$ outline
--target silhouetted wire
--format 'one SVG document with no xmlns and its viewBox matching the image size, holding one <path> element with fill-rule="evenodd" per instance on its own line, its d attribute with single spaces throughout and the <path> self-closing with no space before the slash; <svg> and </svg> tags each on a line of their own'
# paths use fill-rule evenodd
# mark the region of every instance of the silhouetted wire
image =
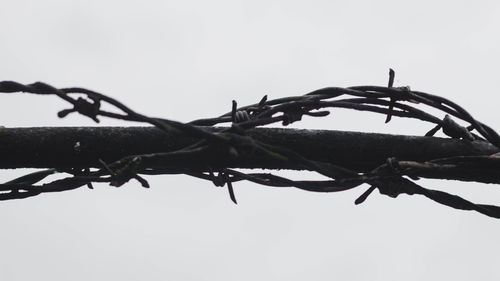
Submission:
<svg viewBox="0 0 500 281">
<path fill-rule="evenodd" d="M 422 162 L 399 160 L 391 157 L 383 164 L 366 173 L 362 173 L 329 163 L 312 160 L 287 148 L 268 144 L 246 135 L 246 130 L 280 122 L 285 126 L 301 120 L 303 116 L 324 117 L 336 108 L 342 108 L 377 113 L 386 115 L 386 124 L 393 117 L 413 118 L 435 125 L 425 136 L 432 136 L 440 129 L 448 136 L 466 141 L 485 140 L 500 149 L 500 136 L 490 127 L 476 120 L 463 108 L 445 98 L 412 90 L 408 87 L 393 87 L 395 72 L 390 68 L 388 87 L 372 86 L 361 86 L 345 88 L 331 87 L 320 89 L 301 96 L 288 97 L 269 100 L 266 94 L 257 104 L 240 107 L 233 101 L 231 111 L 218 117 L 200 119 L 185 123 L 167 119 L 150 117 L 136 112 L 113 98 L 84 88 L 57 88 L 41 82 L 26 85 L 11 81 L 0 81 L 0 93 L 17 93 L 21 92 L 43 95 L 54 95 L 71 104 L 72 108 L 62 110 L 57 115 L 62 118 L 75 111 L 99 123 L 99 116 L 129 121 L 148 123 L 166 132 L 171 132 L 200 139 L 195 144 L 176 151 L 128 156 L 111 163 L 106 163 L 98 158 L 101 169 L 89 168 L 47 169 L 28 174 L 0 185 L 0 200 L 18 199 L 36 196 L 42 193 L 66 191 L 86 186 L 93 189 L 92 183 L 104 182 L 114 186 L 120 186 L 132 179 L 139 181 L 143 187 L 149 187 L 149 183 L 139 175 L 183 174 L 210 181 L 218 187 L 227 186 L 231 201 L 237 203 L 232 184 L 244 180 L 271 187 L 291 187 L 314 192 L 337 192 L 351 189 L 367 183 L 371 186 L 354 202 L 358 204 L 364 202 L 374 189 L 379 189 L 380 193 L 394 198 L 401 194 L 422 195 L 436 202 L 456 209 L 473 210 L 491 217 L 500 218 L 500 207 L 473 203 L 458 196 L 441 191 L 427 189 L 415 183 L 419 177 L 430 173 L 437 175 L 448 173 L 460 173 L 466 170 L 477 175 L 484 175 L 485 182 L 500 183 L 500 158 L 494 155 L 473 157 L 465 156 L 438 159 Z M 227 168 L 215 170 L 208 166 L 201 170 L 155 168 L 146 166 L 147 160 L 178 159 L 200 155 L 211 150 L 214 146 L 223 147 L 236 158 L 257 152 L 265 155 L 276 161 L 294 163 L 306 170 L 313 171 L 329 178 L 328 180 L 293 180 L 270 173 L 249 173 Z M 219 132 L 211 132 L 200 126 L 213 126 L 229 122 L 231 126 Z M 433 108 L 446 113 L 441 119 L 415 106 Z M 65 178 L 38 184 L 54 173 L 70 174 Z M 119 112 L 104 111 L 100 108 L 104 102 L 112 106 Z M 452 116 L 471 124 L 465 128 L 452 120 Z M 76 99 L 72 95 L 80 95 Z"/>
</svg>

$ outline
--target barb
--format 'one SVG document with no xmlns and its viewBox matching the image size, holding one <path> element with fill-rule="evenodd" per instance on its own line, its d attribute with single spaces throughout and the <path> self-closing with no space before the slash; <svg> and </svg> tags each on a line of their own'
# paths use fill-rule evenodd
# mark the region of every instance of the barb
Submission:
<svg viewBox="0 0 500 281">
<path fill-rule="evenodd" d="M 292 187 L 315 192 L 340 192 L 367 184 L 371 186 L 355 200 L 355 204 L 362 204 L 376 188 L 381 194 L 396 198 L 401 194 L 422 195 L 438 203 L 454 208 L 465 210 L 473 210 L 491 217 L 500 218 L 500 207 L 473 203 L 455 195 L 425 188 L 415 183 L 420 177 L 430 176 L 445 178 L 449 175 L 463 175 L 463 180 L 476 179 L 483 182 L 500 183 L 500 158 L 495 155 L 487 156 L 462 156 L 437 159 L 423 162 L 395 159 L 389 154 L 387 162 L 371 168 L 370 172 L 354 170 L 331 163 L 309 159 L 307 154 L 301 154 L 286 147 L 273 145 L 248 136 L 248 129 L 279 123 L 285 126 L 308 117 L 325 117 L 338 108 L 369 112 L 386 115 L 386 124 L 393 117 L 411 118 L 432 124 L 434 128 L 425 134 L 432 137 L 440 128 L 446 136 L 465 142 L 481 140 L 500 148 L 500 136 L 490 127 L 476 120 L 462 107 L 442 97 L 412 90 L 408 87 L 394 87 L 395 72 L 390 68 L 388 87 L 362 86 L 345 88 L 331 87 L 320 89 L 301 96 L 270 99 L 265 95 L 258 103 L 241 107 L 233 100 L 231 111 L 217 117 L 196 120 L 184 123 L 162 118 L 150 117 L 136 112 L 115 99 L 85 88 L 57 88 L 41 82 L 26 85 L 11 81 L 0 81 L 0 93 L 13 93 L 22 92 L 41 95 L 53 95 L 71 104 L 73 108 L 61 110 L 57 115 L 62 118 L 75 112 L 99 122 L 99 116 L 151 124 L 166 133 L 174 132 L 180 136 L 188 136 L 196 139 L 195 143 L 174 151 L 140 155 L 131 155 L 108 164 L 99 158 L 94 160 L 102 165 L 100 170 L 89 167 L 69 167 L 65 169 L 46 169 L 0 184 L 0 200 L 21 199 L 49 192 L 59 192 L 87 186 L 93 188 L 92 183 L 108 183 L 113 186 L 121 186 L 133 178 L 139 181 L 143 187 L 149 187 L 148 181 L 139 175 L 172 174 L 184 174 L 210 181 L 217 186 L 227 186 L 230 199 L 237 204 L 232 183 L 244 180 L 271 187 Z M 215 158 L 224 155 L 236 160 L 244 157 L 249 158 L 261 154 L 271 161 L 282 163 L 293 163 L 296 167 L 315 172 L 326 180 L 293 180 L 271 173 L 248 173 L 227 167 L 217 170 L 217 176 L 211 167 L 186 169 L 169 169 L 149 165 L 155 162 L 191 159 L 208 155 Z M 213 126 L 230 122 L 231 127 L 216 131 L 207 129 L 199 126 Z M 70 174 L 66 178 L 49 181 L 51 174 Z M 444 118 L 430 114 L 426 109 L 436 109 L 444 113 Z M 103 111 L 102 104 L 111 105 L 116 111 Z M 454 118 L 469 123 L 466 127 L 458 124 Z"/>
<path fill-rule="evenodd" d="M 231 201 L 235 204 L 237 204 L 237 201 L 235 197 L 234 190 L 232 184 L 232 180 L 229 173 L 225 170 L 223 170 L 219 171 L 217 176 L 215 176 L 211 167 L 208 167 L 209 174 L 209 178 L 215 186 L 222 187 L 223 187 L 227 184 L 229 194 Z M 203 173 L 202 176 L 198 176 L 202 178 L 203 178 Z"/>
<path fill-rule="evenodd" d="M 142 187 L 148 188 L 150 187 L 149 183 L 143 178 L 136 174 L 141 165 L 142 159 L 140 156 L 134 156 L 136 157 L 127 158 L 114 163 L 114 166 L 120 166 L 114 170 L 107 165 L 103 160 L 99 159 L 99 161 L 103 167 L 105 171 L 107 171 L 111 176 L 110 186 L 120 187 L 131 179 L 134 178 L 141 183 Z"/>
</svg>

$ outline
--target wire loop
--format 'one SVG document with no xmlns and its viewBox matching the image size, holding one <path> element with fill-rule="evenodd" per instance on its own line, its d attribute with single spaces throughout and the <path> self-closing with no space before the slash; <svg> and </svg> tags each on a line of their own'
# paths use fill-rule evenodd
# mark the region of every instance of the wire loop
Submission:
<svg viewBox="0 0 500 281">
<path fill-rule="evenodd" d="M 88 167 L 72 167 L 65 170 L 43 170 L 0 184 L 0 200 L 18 199 L 32 197 L 42 193 L 66 191 L 101 182 L 118 187 L 135 178 L 144 187 L 149 187 L 148 182 L 139 174 L 167 174 L 180 173 L 205 179 L 220 187 L 227 185 L 231 200 L 236 204 L 232 183 L 243 180 L 274 187 L 292 187 L 315 192 L 336 192 L 351 189 L 367 183 L 370 187 L 354 202 L 359 205 L 377 188 L 381 194 L 396 198 L 401 194 L 422 195 L 436 202 L 456 209 L 473 210 L 491 217 L 500 218 L 500 207 L 473 203 L 455 195 L 425 188 L 414 182 L 429 173 L 440 175 L 470 171 L 480 174 L 484 173 L 492 183 L 500 183 L 500 174 L 495 169 L 499 159 L 496 154 L 477 157 L 460 156 L 451 158 L 435 159 L 426 162 L 406 161 L 388 155 L 387 161 L 367 172 L 358 171 L 328 163 L 310 159 L 286 147 L 274 146 L 262 140 L 253 139 L 245 133 L 248 129 L 279 123 L 285 126 L 301 120 L 304 116 L 313 117 L 324 117 L 337 108 L 343 108 L 385 115 L 386 124 L 394 117 L 412 118 L 433 124 L 434 128 L 424 135 L 432 136 L 441 129 L 446 136 L 466 141 L 480 140 L 500 148 L 500 136 L 490 127 L 474 119 L 465 109 L 445 98 L 412 90 L 408 87 L 394 87 L 395 71 L 390 69 L 388 87 L 362 86 L 345 88 L 333 87 L 319 89 L 302 96 L 294 96 L 268 100 L 267 94 L 256 104 L 240 107 L 233 100 L 231 111 L 218 117 L 201 119 L 186 123 L 160 118 L 151 117 L 138 113 L 111 97 L 83 88 L 59 88 L 40 82 L 26 85 L 12 81 L 0 81 L 0 93 L 11 93 L 22 92 L 41 95 L 54 95 L 71 104 L 74 108 L 61 110 L 58 117 L 64 117 L 73 111 L 99 122 L 101 116 L 149 124 L 165 132 L 174 132 L 197 139 L 197 143 L 175 151 L 142 155 L 132 155 L 107 163 L 97 158 L 103 169 L 93 170 Z M 294 180 L 269 173 L 248 173 L 219 166 L 216 176 L 210 167 L 203 170 L 177 171 L 150 166 L 149 163 L 171 157 L 177 159 L 203 155 L 216 148 L 236 159 L 243 157 L 250 157 L 256 152 L 264 155 L 273 161 L 289 162 L 327 178 L 326 180 Z M 199 126 L 213 126 L 230 122 L 231 127 L 211 132 Z M 47 180 L 53 173 L 69 173 L 68 177 L 39 184 L 43 180 Z M 427 112 L 424 108 L 437 109 L 445 114 L 444 120 Z M 101 108 L 102 103 L 112 106 L 116 111 L 106 111 Z M 467 127 L 459 125 L 454 119 L 468 123 Z M 74 99 L 73 94 L 85 96 Z"/>
</svg>

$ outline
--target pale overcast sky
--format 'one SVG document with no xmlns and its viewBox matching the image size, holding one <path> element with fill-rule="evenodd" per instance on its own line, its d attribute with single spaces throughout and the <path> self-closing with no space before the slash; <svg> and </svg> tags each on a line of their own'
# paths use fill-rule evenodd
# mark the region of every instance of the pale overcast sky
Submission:
<svg viewBox="0 0 500 281">
<path fill-rule="evenodd" d="M 104 1 L 65 1 L 3 0 L 0 12 L 0 79 L 27 83 L 42 81 L 58 87 L 83 86 L 114 97 L 142 113 L 182 121 L 215 116 L 230 110 L 232 98 L 243 104 L 255 103 L 265 94 L 272 98 L 303 94 L 324 86 L 387 85 L 389 66 L 396 70 L 396 86 L 410 85 L 413 89 L 443 96 L 463 105 L 478 119 L 499 131 L 500 1 Z M 333 194 L 320 194 L 291 189 L 275 189 L 248 183 L 236 183 L 235 190 L 239 203 L 236 207 L 228 198 L 226 189 L 218 188 L 211 183 L 183 176 L 148 177 L 152 188 L 146 191 L 134 181 L 118 189 L 104 185 L 56 194 L 47 194 L 24 200 L 0 202 L 1 233 L 0 280 L 333 280 L 499 280 L 500 221 L 472 212 L 454 210 L 421 197 L 401 196 L 393 200 L 376 192 L 363 204 L 356 207 L 353 202 L 366 188 Z M 56 113 L 68 105 L 52 97 L 39 97 L 24 95 L 0 95 L 0 125 L 10 127 L 95 125 L 86 118 L 74 115 L 58 120 Z M 327 118 L 306 120 L 298 127 L 424 135 L 432 125 L 396 119 L 384 125 L 385 116 L 339 110 Z M 476 202 L 500 205 L 499 186 L 447 181 L 421 180 L 423 186 L 456 193 Z M 26 171 L 1 171 L 0 179 L 5 182 Z M 122 122 L 103 120 L 102 125 L 128 125 Z"/>
</svg>

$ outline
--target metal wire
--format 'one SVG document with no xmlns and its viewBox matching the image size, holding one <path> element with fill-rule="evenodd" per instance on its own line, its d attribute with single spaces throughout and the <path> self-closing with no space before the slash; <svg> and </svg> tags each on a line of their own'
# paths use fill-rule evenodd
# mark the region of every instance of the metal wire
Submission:
<svg viewBox="0 0 500 281">
<path fill-rule="evenodd" d="M 72 108 L 62 110 L 58 114 L 61 118 L 76 112 L 99 122 L 100 116 L 129 121 L 148 123 L 166 132 L 174 132 L 199 139 L 198 143 L 176 151 L 143 155 L 132 155 L 111 163 L 100 160 L 102 168 L 98 169 L 84 168 L 48 169 L 35 172 L 0 185 L 0 200 L 20 199 L 35 196 L 44 193 L 70 190 L 86 186 L 93 188 L 92 183 L 104 182 L 114 186 L 120 186 L 132 179 L 139 181 L 143 187 L 149 187 L 148 181 L 139 175 L 174 174 L 183 174 L 211 181 L 216 186 L 227 186 L 231 200 L 237 203 L 232 183 L 244 180 L 271 187 L 292 187 L 315 192 L 336 192 L 348 190 L 366 183 L 371 186 L 354 203 L 359 204 L 366 200 L 373 190 L 378 189 L 380 193 L 394 198 L 401 194 L 422 195 L 436 202 L 456 209 L 473 210 L 491 217 L 500 218 L 500 207 L 473 203 L 455 195 L 422 187 L 416 183 L 419 177 L 431 174 L 435 177 L 452 173 L 473 173 L 484 177 L 485 182 L 500 183 L 500 159 L 497 155 L 485 156 L 464 156 L 420 162 L 400 160 L 388 156 L 387 162 L 364 173 L 329 163 L 312 160 L 286 147 L 274 146 L 251 138 L 244 132 L 252 128 L 281 122 L 284 126 L 301 120 L 303 116 L 324 117 L 337 108 L 344 108 L 361 111 L 367 111 L 387 115 L 386 124 L 393 117 L 411 118 L 434 124 L 426 136 L 431 136 L 441 129 L 447 136 L 465 141 L 484 140 L 500 149 L 500 136 L 491 128 L 475 119 L 462 107 L 442 97 L 412 90 L 408 87 L 393 87 L 394 72 L 391 68 L 388 87 L 372 86 L 361 86 L 345 88 L 331 87 L 320 89 L 304 95 L 270 100 L 265 95 L 258 103 L 238 108 L 235 100 L 231 111 L 218 117 L 195 120 L 187 123 L 146 116 L 136 112 L 113 98 L 82 88 L 57 88 L 41 82 L 26 85 L 11 81 L 0 81 L 0 93 L 17 93 L 21 92 L 43 95 L 55 95 L 71 104 Z M 258 152 L 262 153 L 277 161 L 288 161 L 329 178 L 328 180 L 293 180 L 270 173 L 245 173 L 239 170 L 226 168 L 214 171 L 209 167 L 201 171 L 185 170 L 170 170 L 148 167 L 142 160 L 149 158 L 159 160 L 173 157 L 196 156 L 211 150 L 215 145 L 224 147 L 234 158 Z M 70 174 L 65 178 L 41 184 L 37 183 L 56 173 Z M 218 132 L 211 132 L 199 126 L 212 126 L 229 123 L 230 127 Z M 445 113 L 443 118 L 427 113 L 425 109 L 433 108 Z M 115 107 L 119 112 L 104 111 L 100 108 L 104 102 Z M 460 119 L 471 125 L 466 127 L 458 125 L 452 118 Z M 76 99 L 72 95 L 84 96 Z"/>
</svg>

